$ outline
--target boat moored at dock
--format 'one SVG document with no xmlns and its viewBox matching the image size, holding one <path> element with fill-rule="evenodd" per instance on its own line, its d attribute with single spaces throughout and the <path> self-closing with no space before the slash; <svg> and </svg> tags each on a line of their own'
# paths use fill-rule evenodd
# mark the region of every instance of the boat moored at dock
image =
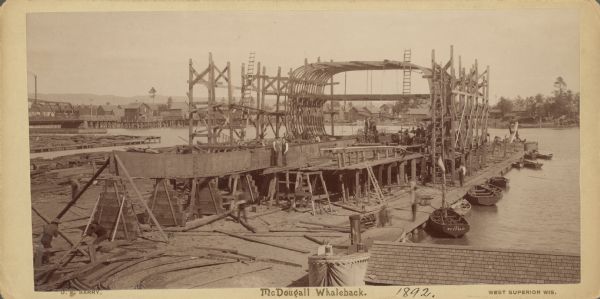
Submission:
<svg viewBox="0 0 600 299">
<path fill-rule="evenodd" d="M 487 183 L 494 186 L 504 189 L 505 189 L 508 187 L 509 179 L 499 176 L 497 177 L 492 177 L 487 180 Z"/>
<path fill-rule="evenodd" d="M 472 206 L 469 202 L 469 201 L 463 198 L 451 205 L 451 208 L 457 213 L 462 216 L 466 216 L 470 215 L 472 207 Z"/>
<path fill-rule="evenodd" d="M 473 204 L 482 205 L 486 206 L 495 205 L 502 197 L 502 190 L 495 186 L 487 184 L 483 184 L 479 185 L 476 185 L 471 188 L 464 197 Z"/>
<path fill-rule="evenodd" d="M 470 226 L 466 219 L 451 208 L 441 208 L 437 209 L 430 214 L 427 225 L 430 231 L 437 234 L 450 236 L 456 238 L 462 237 L 465 234 L 470 230 Z"/>
<path fill-rule="evenodd" d="M 525 159 L 523 162 L 524 167 L 532 169 L 541 169 L 543 165 L 542 163 L 535 161 Z"/>
<path fill-rule="evenodd" d="M 553 154 L 551 153 L 541 153 L 534 149 L 534 150 L 527 152 L 524 154 L 524 158 L 527 159 L 533 160 L 538 159 L 550 160 L 553 158 Z"/>
</svg>

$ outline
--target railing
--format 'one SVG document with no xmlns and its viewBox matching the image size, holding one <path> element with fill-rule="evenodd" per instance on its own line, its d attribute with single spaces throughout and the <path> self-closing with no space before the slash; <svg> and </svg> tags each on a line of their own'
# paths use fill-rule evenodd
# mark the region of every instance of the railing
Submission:
<svg viewBox="0 0 600 299">
<path fill-rule="evenodd" d="M 332 148 L 322 148 L 321 151 L 332 153 L 334 159 L 337 163 L 338 167 L 342 167 L 353 164 L 361 163 L 367 161 L 378 160 L 384 158 L 397 158 L 404 155 L 407 151 L 408 146 L 358 146 L 354 147 Z"/>
</svg>

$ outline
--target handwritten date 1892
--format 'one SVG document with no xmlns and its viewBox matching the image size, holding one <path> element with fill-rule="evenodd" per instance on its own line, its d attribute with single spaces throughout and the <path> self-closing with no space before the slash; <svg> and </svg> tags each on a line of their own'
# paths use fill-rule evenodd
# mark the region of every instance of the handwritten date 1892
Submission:
<svg viewBox="0 0 600 299">
<path fill-rule="evenodd" d="M 431 293 L 429 289 L 427 288 L 417 288 L 406 287 L 399 289 L 396 294 L 396 295 L 400 295 L 403 297 L 410 297 L 415 298 L 419 297 L 430 298 L 435 298 L 435 295 Z"/>
</svg>

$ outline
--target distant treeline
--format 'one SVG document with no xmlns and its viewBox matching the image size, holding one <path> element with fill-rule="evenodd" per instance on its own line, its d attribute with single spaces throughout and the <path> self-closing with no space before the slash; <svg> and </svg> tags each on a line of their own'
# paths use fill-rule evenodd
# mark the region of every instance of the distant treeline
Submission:
<svg viewBox="0 0 600 299">
<path fill-rule="evenodd" d="M 570 90 L 562 77 L 557 77 L 554 86 L 555 89 L 551 95 L 547 96 L 540 94 L 524 98 L 518 96 L 512 99 L 511 98 L 501 97 L 499 101 L 495 106 L 496 110 L 500 117 L 505 118 L 509 118 L 520 119 L 527 118 L 535 120 L 548 120 L 563 119 L 576 120 L 579 118 L 580 96 L 579 92 L 575 93 Z"/>
</svg>

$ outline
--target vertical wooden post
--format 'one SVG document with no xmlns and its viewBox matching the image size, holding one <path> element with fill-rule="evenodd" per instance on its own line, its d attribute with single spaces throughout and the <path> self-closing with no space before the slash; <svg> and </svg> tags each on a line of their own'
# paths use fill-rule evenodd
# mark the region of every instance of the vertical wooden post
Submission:
<svg viewBox="0 0 600 299">
<path fill-rule="evenodd" d="M 350 221 L 351 235 L 351 245 L 356 245 L 361 243 L 361 221 L 360 223 L 361 216 L 357 214 L 354 214 L 349 217 Z"/>
<path fill-rule="evenodd" d="M 331 136 L 333 136 L 335 135 L 334 130 L 334 116 L 333 101 L 330 101 L 331 119 Z M 330 79 L 330 95 L 333 96 L 334 92 L 334 87 L 333 74 Z M 333 60 L 330 61 L 333 62 Z"/>
<path fill-rule="evenodd" d="M 264 118 L 269 116 L 265 114 L 263 114 L 263 110 L 265 106 L 265 90 L 266 74 L 266 67 L 263 66 L 262 72 L 261 87 L 260 99 L 261 103 L 260 105 L 261 113 L 261 126 L 260 124 L 261 130 L 261 138 L 259 139 L 264 139 L 265 132 L 267 123 L 266 122 Z"/>
<path fill-rule="evenodd" d="M 416 171 L 417 165 L 416 167 L 417 159 L 412 159 L 411 162 L 411 179 L 416 181 L 417 179 Z"/>
<path fill-rule="evenodd" d="M 276 120 L 275 137 L 279 139 L 280 123 L 280 117 L 279 110 L 280 112 L 280 107 L 281 85 L 281 67 L 278 67 L 277 76 L 277 84 L 276 89 L 277 87 L 276 96 L 276 105 L 275 109 L 276 113 Z"/>
<path fill-rule="evenodd" d="M 192 59 L 190 57 L 189 62 L 189 68 L 188 91 L 188 104 L 189 126 L 189 140 L 188 138 L 190 154 L 191 153 L 193 153 L 193 144 L 194 134 L 193 130 L 194 124 L 194 115 L 193 108 L 194 110 L 193 99 L 193 87 L 194 75 L 192 63 Z"/>
<path fill-rule="evenodd" d="M 228 107 L 227 111 L 229 122 L 229 143 L 233 145 L 233 129 L 233 120 L 232 109 L 231 105 L 233 104 L 233 87 L 232 83 L 231 76 L 230 62 L 228 61 L 226 66 L 227 70 L 227 78 L 226 78 L 228 93 L 228 103 L 229 107 Z"/>
<path fill-rule="evenodd" d="M 261 64 L 259 61 L 257 64 L 257 71 L 255 80 L 256 82 L 256 105 L 257 111 L 255 127 L 256 127 L 256 135 L 255 139 L 258 140 L 260 139 L 260 135 L 262 126 L 262 115 L 260 109 L 261 109 L 260 105 L 261 85 L 262 79 L 260 75 L 261 75 Z"/>
<path fill-rule="evenodd" d="M 208 83 L 207 87 L 208 91 L 208 96 L 207 119 L 206 126 L 207 130 L 208 142 L 210 144 L 216 144 L 216 138 L 214 134 L 215 133 L 213 125 L 214 125 L 214 113 L 213 108 L 216 103 L 216 98 L 215 91 L 216 91 L 215 74 L 214 73 L 215 69 L 212 57 L 212 53 L 209 53 L 209 62 Z"/>
<path fill-rule="evenodd" d="M 360 175 L 360 170 L 354 170 L 355 176 L 354 194 L 356 203 L 358 204 L 358 200 L 361 195 Z"/>
<path fill-rule="evenodd" d="M 363 188 L 363 193 L 364 195 L 370 203 L 370 195 L 369 197 L 370 189 L 370 183 L 369 185 L 370 180 L 369 178 L 367 169 L 365 169 L 362 171 L 364 175 Z"/>
<path fill-rule="evenodd" d="M 338 179 L 342 190 L 342 199 L 345 204 L 347 200 L 347 198 L 345 186 L 344 177 L 343 173 L 338 175 Z"/>
<path fill-rule="evenodd" d="M 403 186 L 405 182 L 405 169 L 406 163 L 405 161 L 401 161 L 403 162 L 399 163 L 398 173 L 397 182 L 398 180 L 398 185 Z"/>
<path fill-rule="evenodd" d="M 392 167 L 395 166 L 395 163 L 391 163 L 386 165 L 387 177 L 387 184 L 388 186 L 392 185 Z"/>
</svg>

